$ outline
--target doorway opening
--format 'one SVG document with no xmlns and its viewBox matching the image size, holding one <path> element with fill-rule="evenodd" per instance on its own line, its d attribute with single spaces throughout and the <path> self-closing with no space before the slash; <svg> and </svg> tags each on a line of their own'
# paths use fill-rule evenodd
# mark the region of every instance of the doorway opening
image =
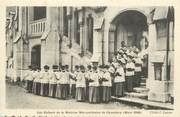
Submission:
<svg viewBox="0 0 180 117">
<path fill-rule="evenodd" d="M 37 45 L 33 47 L 31 51 L 31 65 L 34 66 L 38 66 L 36 67 L 41 68 L 41 46 L 39 45 Z"/>
</svg>

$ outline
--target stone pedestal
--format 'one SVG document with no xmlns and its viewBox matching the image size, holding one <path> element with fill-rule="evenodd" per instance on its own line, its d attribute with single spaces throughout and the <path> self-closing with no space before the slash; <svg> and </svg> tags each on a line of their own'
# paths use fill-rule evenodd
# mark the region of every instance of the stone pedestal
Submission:
<svg viewBox="0 0 180 117">
<path fill-rule="evenodd" d="M 170 100 L 169 84 L 172 84 L 172 82 L 166 81 L 151 81 L 151 84 L 154 84 L 149 87 L 150 89 L 149 93 L 148 94 L 148 100 L 154 101 L 165 102 L 169 102 Z"/>
<path fill-rule="evenodd" d="M 155 24 L 150 24 L 149 27 L 149 60 L 148 71 L 149 71 L 148 75 L 147 84 L 147 88 L 149 89 L 148 96 L 148 100 L 154 101 L 165 102 L 169 102 L 170 100 L 170 91 L 172 85 L 173 87 L 173 82 L 171 80 L 167 80 L 167 61 L 166 63 L 167 55 L 167 48 L 161 49 L 157 49 L 158 45 L 157 40 L 157 35 L 156 28 Z M 155 70 L 155 68 L 157 64 L 162 64 L 161 68 L 162 72 Z M 159 72 L 159 76 L 161 73 L 161 77 L 160 79 L 154 78 L 156 77 L 155 75 L 156 73 L 154 72 Z"/>
</svg>

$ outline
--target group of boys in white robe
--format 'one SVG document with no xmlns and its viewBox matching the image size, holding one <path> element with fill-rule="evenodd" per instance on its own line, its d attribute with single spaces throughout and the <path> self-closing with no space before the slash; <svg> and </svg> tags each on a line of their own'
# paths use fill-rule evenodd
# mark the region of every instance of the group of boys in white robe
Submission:
<svg viewBox="0 0 180 117">
<path fill-rule="evenodd" d="M 103 66 L 103 68 L 101 65 L 101 72 L 96 66 L 92 66 L 88 65 L 87 70 L 86 69 L 83 65 L 78 66 L 76 64 L 74 72 L 69 72 L 68 70 L 68 66 L 62 66 L 60 71 L 57 65 L 52 66 L 52 70 L 49 70 L 49 67 L 45 64 L 43 72 L 38 69 L 31 66 L 29 66 L 29 69 L 25 75 L 25 79 L 27 83 L 27 92 L 33 93 L 37 95 L 46 96 L 54 98 L 63 99 L 75 98 L 78 101 L 89 101 L 89 103 L 98 103 L 102 102 L 106 103 L 110 101 L 111 97 L 112 76 L 108 65 Z"/>
<path fill-rule="evenodd" d="M 119 97 L 124 96 L 124 92 L 132 92 L 134 87 L 139 87 L 142 75 L 143 70 L 142 72 L 143 58 L 143 53 L 140 53 L 139 49 L 134 46 L 135 47 L 124 47 L 126 46 L 119 48 L 117 52 L 114 55 L 114 57 L 111 64 L 113 69 L 114 78 L 112 90 L 114 91 L 112 95 Z"/>
<path fill-rule="evenodd" d="M 70 73 L 68 65 L 62 66 L 59 71 L 59 65 L 53 65 L 51 71 L 49 66 L 45 65 L 43 70 L 37 69 L 30 66 L 28 71 L 24 78 L 27 82 L 27 91 L 34 94 L 44 96 L 48 96 L 53 98 L 64 99 L 69 99 L 69 97 L 74 98 L 78 101 L 89 101 L 89 103 L 98 103 L 102 102 L 106 103 L 110 101 L 112 96 L 120 97 L 124 96 L 125 91 L 129 92 L 133 91 L 134 87 L 140 86 L 140 81 L 142 70 L 142 59 L 137 48 L 129 48 L 121 47 L 115 54 L 113 60 L 110 65 L 100 65 L 99 67 L 95 66 L 88 65 L 86 69 L 83 65 L 76 65 L 74 71 Z"/>
</svg>

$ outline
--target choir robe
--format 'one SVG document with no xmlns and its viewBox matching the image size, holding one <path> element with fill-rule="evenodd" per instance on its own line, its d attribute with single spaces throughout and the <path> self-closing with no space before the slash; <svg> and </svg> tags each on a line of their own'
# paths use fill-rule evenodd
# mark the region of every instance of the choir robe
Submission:
<svg viewBox="0 0 180 117">
<path fill-rule="evenodd" d="M 72 77 L 70 80 L 71 88 L 71 97 L 74 98 L 75 98 L 76 94 L 76 84 L 75 77 L 76 79 L 78 72 L 79 74 L 79 71 L 75 71 L 75 72 L 71 74 L 71 78 Z"/>
<path fill-rule="evenodd" d="M 124 68 L 121 66 L 119 66 L 116 71 L 115 73 L 116 75 L 115 76 L 113 86 L 114 84 L 114 96 L 119 97 L 124 96 L 125 85 L 124 87 L 125 83 L 125 77 Z"/>
<path fill-rule="evenodd" d="M 44 96 L 48 96 L 49 94 L 49 81 L 50 75 L 48 71 L 46 71 L 48 72 L 42 71 L 40 75 L 42 76 L 40 76 L 41 78 L 41 95 Z"/>
<path fill-rule="evenodd" d="M 148 72 L 148 49 L 144 49 L 146 50 L 142 50 L 138 55 L 138 57 L 140 57 L 142 61 L 142 71 L 141 75 L 145 78 L 147 78 Z"/>
<path fill-rule="evenodd" d="M 110 72 L 107 71 L 103 74 L 102 78 L 106 80 L 103 80 L 102 85 L 102 102 L 105 102 L 106 103 L 110 101 L 111 97 L 111 92 L 112 82 L 112 78 Z"/>
<path fill-rule="evenodd" d="M 40 95 L 41 87 L 41 81 L 40 76 L 40 72 L 37 72 L 36 75 L 36 95 Z"/>
<path fill-rule="evenodd" d="M 114 80 L 114 75 L 116 70 L 115 69 L 112 65 L 109 69 L 109 71 L 112 77 L 112 84 Z M 116 86 L 112 85 L 111 90 L 111 95 L 114 96 L 114 95 L 115 91 L 114 93 L 115 87 Z"/>
<path fill-rule="evenodd" d="M 90 76 L 90 80 L 91 80 L 93 81 L 89 83 L 89 102 L 92 103 L 99 103 L 100 102 L 100 98 L 99 85 L 99 77 L 98 72 L 92 72 Z"/>
<path fill-rule="evenodd" d="M 26 88 L 27 92 L 31 93 L 32 92 L 33 84 L 33 71 L 32 70 L 28 70 L 25 74 L 24 79 L 25 77 L 26 84 Z"/>
<path fill-rule="evenodd" d="M 79 72 L 76 77 L 76 100 L 79 101 L 85 101 L 86 97 L 86 84 L 85 73 Z"/>
<path fill-rule="evenodd" d="M 126 65 L 126 74 L 125 78 L 126 86 L 126 91 L 128 92 L 132 92 L 133 90 L 133 84 L 134 72 L 135 66 L 133 62 L 128 62 Z"/>
<path fill-rule="evenodd" d="M 38 78 L 39 72 L 37 71 L 33 71 L 33 80 L 34 78 L 33 82 L 33 86 L 32 90 L 33 88 L 32 92 L 35 94 L 37 94 L 37 88 L 39 87 L 37 87 L 39 80 L 39 76 Z"/>
<path fill-rule="evenodd" d="M 85 73 L 86 83 L 86 100 L 89 100 L 89 81 L 88 81 L 90 78 L 91 73 L 92 75 L 92 71 L 88 71 Z"/>
<path fill-rule="evenodd" d="M 49 97 L 51 97 L 55 98 L 56 97 L 56 93 L 57 81 L 56 72 L 51 71 L 50 73 L 49 86 Z"/>
<path fill-rule="evenodd" d="M 70 83 L 70 76 L 69 72 L 63 71 L 65 72 L 61 72 L 61 77 L 59 81 L 60 82 L 59 89 L 60 89 L 60 93 L 58 98 L 63 99 L 67 99 L 68 97 L 68 90 Z"/>
<path fill-rule="evenodd" d="M 141 76 L 142 66 L 143 63 L 140 57 L 138 57 L 134 59 L 135 63 L 135 77 L 133 85 L 134 83 L 134 86 L 139 87 L 140 85 Z"/>
<path fill-rule="evenodd" d="M 71 72 L 67 71 L 66 71 L 68 75 L 69 73 L 69 79 L 68 77 L 69 80 L 67 85 L 66 83 L 67 91 L 67 95 L 70 96 L 70 76 L 72 75 Z"/>
<path fill-rule="evenodd" d="M 57 81 L 56 94 L 56 98 L 60 99 L 61 97 L 61 88 L 62 88 L 61 84 L 60 80 L 61 82 L 60 78 L 61 79 L 62 72 L 56 72 Z"/>
<path fill-rule="evenodd" d="M 99 70 L 98 72 L 99 78 L 99 82 L 100 80 L 99 85 L 99 89 L 100 95 L 99 93 L 100 97 L 100 103 L 102 101 L 103 95 L 103 89 L 102 80 L 101 79 L 103 78 L 104 72 Z"/>
</svg>

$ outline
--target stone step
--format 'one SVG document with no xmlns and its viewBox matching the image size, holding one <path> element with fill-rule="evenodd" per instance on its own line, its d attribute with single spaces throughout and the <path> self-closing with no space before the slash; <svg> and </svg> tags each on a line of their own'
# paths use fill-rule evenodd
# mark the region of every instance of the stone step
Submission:
<svg viewBox="0 0 180 117">
<path fill-rule="evenodd" d="M 140 88 L 146 88 L 146 86 L 140 86 Z"/>
<path fill-rule="evenodd" d="M 140 81 L 142 83 L 146 83 L 147 78 L 146 80 L 146 78 L 141 78 Z"/>
<path fill-rule="evenodd" d="M 141 82 L 140 85 L 141 86 L 146 86 L 146 83 Z"/>
<path fill-rule="evenodd" d="M 140 93 L 132 92 L 125 92 L 125 95 L 128 97 L 139 98 L 143 99 L 147 99 L 148 95 L 144 93 Z"/>
<path fill-rule="evenodd" d="M 149 91 L 149 89 L 148 88 L 136 87 L 132 89 L 134 90 L 134 91 L 138 93 L 148 93 Z"/>
<path fill-rule="evenodd" d="M 131 104 L 138 104 L 142 105 L 143 108 L 144 106 L 145 105 L 151 107 L 155 107 L 161 109 L 168 109 L 173 110 L 174 108 L 172 104 L 171 103 L 167 103 L 155 102 L 143 99 L 130 97 L 125 97 L 127 96 L 123 97 L 120 97 L 120 98 L 112 96 L 111 97 L 112 99 L 117 101 L 126 103 Z"/>
</svg>

